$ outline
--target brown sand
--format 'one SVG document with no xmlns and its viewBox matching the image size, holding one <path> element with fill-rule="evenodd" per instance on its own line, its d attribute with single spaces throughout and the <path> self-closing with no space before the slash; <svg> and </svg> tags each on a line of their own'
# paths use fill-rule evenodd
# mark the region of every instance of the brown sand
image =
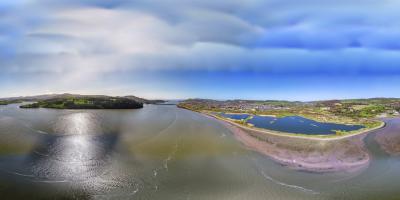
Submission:
<svg viewBox="0 0 400 200">
<path fill-rule="evenodd" d="M 312 172 L 352 172 L 364 169 L 370 164 L 370 156 L 364 146 L 363 139 L 366 134 L 355 135 L 355 136 L 332 140 L 317 140 L 284 136 L 279 136 L 275 134 L 268 134 L 264 131 L 251 130 L 242 128 L 229 122 L 216 119 L 225 125 L 234 135 L 234 136 L 246 146 L 251 149 L 261 153 L 271 158 L 281 164 L 297 170 L 302 170 Z"/>
<path fill-rule="evenodd" d="M 375 140 L 379 143 L 382 149 L 389 154 L 395 156 L 400 156 L 400 118 L 392 118 L 390 119 L 385 119 L 386 124 L 385 128 L 380 131 L 376 134 Z"/>
</svg>

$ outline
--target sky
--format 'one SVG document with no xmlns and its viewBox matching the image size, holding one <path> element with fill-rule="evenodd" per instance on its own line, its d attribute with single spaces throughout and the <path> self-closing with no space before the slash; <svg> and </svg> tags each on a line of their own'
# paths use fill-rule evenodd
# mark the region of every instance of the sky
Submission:
<svg viewBox="0 0 400 200">
<path fill-rule="evenodd" d="M 67 93 L 121 95 L 133 95 L 153 99 L 159 98 L 170 99 L 197 98 L 228 99 L 264 99 L 309 100 L 381 97 L 400 97 L 400 16 L 398 0 L 238 0 L 114 0 L 0 0 L 0 97 L 21 96 L 52 93 Z"/>
</svg>

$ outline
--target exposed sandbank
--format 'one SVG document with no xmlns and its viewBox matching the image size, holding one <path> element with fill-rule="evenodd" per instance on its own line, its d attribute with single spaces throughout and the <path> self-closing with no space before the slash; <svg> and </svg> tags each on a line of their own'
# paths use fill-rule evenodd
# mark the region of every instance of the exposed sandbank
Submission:
<svg viewBox="0 0 400 200">
<path fill-rule="evenodd" d="M 249 148 L 265 155 L 271 158 L 281 164 L 297 170 L 302 170 L 312 172 L 351 172 L 367 168 L 370 162 L 370 155 L 364 146 L 363 139 L 366 134 L 360 134 L 337 138 L 332 138 L 294 137 L 289 137 L 286 135 L 278 135 L 276 132 L 271 134 L 266 131 L 253 130 L 251 129 L 226 120 L 218 120 L 222 123 L 233 133 L 236 138 Z"/>
<path fill-rule="evenodd" d="M 384 119 L 387 125 L 386 124 L 385 128 L 380 131 L 376 134 L 375 139 L 384 151 L 391 155 L 396 156 L 400 156 L 400 118 L 398 117 L 396 118 L 390 118 Z"/>
</svg>

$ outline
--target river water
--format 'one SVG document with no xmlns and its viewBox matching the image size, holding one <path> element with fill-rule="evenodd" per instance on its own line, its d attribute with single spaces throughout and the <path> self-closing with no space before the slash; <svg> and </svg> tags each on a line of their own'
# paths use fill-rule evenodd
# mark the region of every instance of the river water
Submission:
<svg viewBox="0 0 400 200">
<path fill-rule="evenodd" d="M 143 109 L 133 110 L 63 110 L 41 109 L 19 109 L 17 105 L 0 106 L 0 199 L 53 199 L 57 198 L 74 199 L 265 199 L 278 200 L 349 199 L 353 200 L 384 199 L 400 199 L 400 157 L 392 157 L 383 152 L 374 139 L 375 133 L 368 134 L 365 141 L 373 159 L 370 166 L 362 172 L 348 173 L 335 173 L 319 174 L 292 170 L 282 166 L 264 156 L 245 148 L 220 122 L 191 111 L 180 109 L 172 105 L 146 105 Z"/>
</svg>

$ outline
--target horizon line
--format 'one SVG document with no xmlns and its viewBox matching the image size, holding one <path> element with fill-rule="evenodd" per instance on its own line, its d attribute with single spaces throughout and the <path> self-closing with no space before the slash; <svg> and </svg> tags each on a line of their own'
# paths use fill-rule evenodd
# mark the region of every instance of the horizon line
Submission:
<svg viewBox="0 0 400 200">
<path fill-rule="evenodd" d="M 120 97 L 133 96 L 150 100 L 177 100 L 200 99 L 208 100 L 225 101 L 229 101 L 229 100 L 233 101 L 237 100 L 237 101 L 241 100 L 246 101 L 278 101 L 301 102 L 315 102 L 320 101 L 341 100 L 345 100 L 368 99 L 400 99 L 400 97 L 392 97 L 394 96 L 388 97 L 380 96 L 360 97 L 356 97 L 342 98 L 344 97 L 336 98 L 316 99 L 310 100 L 278 99 L 271 98 L 271 99 L 262 98 L 258 99 L 252 98 L 219 98 L 199 97 L 177 98 L 148 98 L 137 95 L 131 94 L 123 95 L 119 95 L 97 94 L 88 94 L 72 93 L 64 92 L 62 93 L 42 93 L 30 95 L 10 96 L 0 96 L 0 100 L 2 99 L 21 98 L 25 98 L 38 96 L 51 95 L 62 95 L 67 94 L 71 95 L 92 96 L 99 96 Z"/>
</svg>

